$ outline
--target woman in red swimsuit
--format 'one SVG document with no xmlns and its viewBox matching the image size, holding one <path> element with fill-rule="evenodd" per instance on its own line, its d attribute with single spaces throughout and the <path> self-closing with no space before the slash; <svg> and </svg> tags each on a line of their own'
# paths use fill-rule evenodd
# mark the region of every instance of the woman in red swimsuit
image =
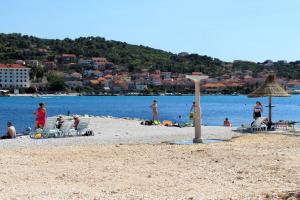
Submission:
<svg viewBox="0 0 300 200">
<path fill-rule="evenodd" d="M 34 114 L 35 114 L 36 118 L 36 128 L 44 128 L 46 121 L 46 112 L 45 105 L 44 103 L 40 103 L 39 105 L 40 107 L 36 110 Z"/>
</svg>

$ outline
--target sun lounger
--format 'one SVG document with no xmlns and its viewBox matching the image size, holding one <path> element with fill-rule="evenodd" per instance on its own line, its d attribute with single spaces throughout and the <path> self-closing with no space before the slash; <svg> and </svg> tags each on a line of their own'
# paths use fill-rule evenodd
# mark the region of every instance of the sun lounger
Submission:
<svg viewBox="0 0 300 200">
<path fill-rule="evenodd" d="M 265 121 L 268 119 L 265 117 L 260 117 L 256 119 L 251 126 L 251 132 L 264 131 L 268 130 L 267 129 L 267 124 L 266 126 Z"/>
<path fill-rule="evenodd" d="M 49 136 L 50 132 L 50 130 L 54 130 L 55 129 L 56 119 L 57 118 L 51 117 L 49 118 L 47 118 L 46 123 L 44 129 L 40 129 L 29 132 L 31 133 L 29 134 L 31 138 L 34 138 L 36 133 L 41 133 L 43 137 L 47 138 Z"/>
<path fill-rule="evenodd" d="M 42 129 L 41 135 L 42 133 L 43 138 L 56 137 L 64 137 L 69 134 L 70 129 L 72 128 L 73 122 L 69 120 L 65 120 L 62 124 L 61 128 L 60 129 L 56 128 L 56 118 L 51 118 L 53 119 L 47 119 L 47 124 L 43 130 Z M 54 122 L 54 126 L 53 124 Z"/>
<path fill-rule="evenodd" d="M 88 118 L 81 118 L 76 130 L 75 128 L 74 128 L 70 130 L 70 134 L 77 135 L 77 136 L 88 135 L 93 135 L 93 131 L 88 127 L 89 125 L 90 119 Z"/>
</svg>

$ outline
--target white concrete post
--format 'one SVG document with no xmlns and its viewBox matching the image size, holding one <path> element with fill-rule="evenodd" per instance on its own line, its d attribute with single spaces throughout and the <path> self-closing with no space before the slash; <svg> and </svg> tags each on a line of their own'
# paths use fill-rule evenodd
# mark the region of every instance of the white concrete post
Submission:
<svg viewBox="0 0 300 200">
<path fill-rule="evenodd" d="M 203 142 L 201 130 L 201 117 L 200 100 L 200 80 L 209 78 L 207 77 L 209 76 L 189 76 L 189 75 L 186 77 L 194 81 L 195 85 L 195 108 L 194 119 L 195 133 L 195 137 L 193 140 L 194 143 L 201 143 Z"/>
</svg>

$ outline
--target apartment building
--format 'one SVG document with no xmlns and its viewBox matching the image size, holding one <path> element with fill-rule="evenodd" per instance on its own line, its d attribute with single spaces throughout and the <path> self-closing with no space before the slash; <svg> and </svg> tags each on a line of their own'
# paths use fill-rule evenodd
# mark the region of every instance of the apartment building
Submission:
<svg viewBox="0 0 300 200">
<path fill-rule="evenodd" d="M 0 88 L 26 88 L 30 87 L 30 79 L 29 74 L 30 68 L 24 67 L 23 65 L 19 64 L 0 64 Z"/>
</svg>

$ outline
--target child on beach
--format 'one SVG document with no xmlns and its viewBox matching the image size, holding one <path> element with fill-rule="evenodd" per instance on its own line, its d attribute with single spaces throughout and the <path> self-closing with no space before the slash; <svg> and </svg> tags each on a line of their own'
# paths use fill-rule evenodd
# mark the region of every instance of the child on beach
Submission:
<svg viewBox="0 0 300 200">
<path fill-rule="evenodd" d="M 36 119 L 36 129 L 40 128 L 44 128 L 46 121 L 46 113 L 45 104 L 43 103 L 39 103 L 39 108 L 35 111 L 34 115 L 35 113 Z"/>
</svg>

